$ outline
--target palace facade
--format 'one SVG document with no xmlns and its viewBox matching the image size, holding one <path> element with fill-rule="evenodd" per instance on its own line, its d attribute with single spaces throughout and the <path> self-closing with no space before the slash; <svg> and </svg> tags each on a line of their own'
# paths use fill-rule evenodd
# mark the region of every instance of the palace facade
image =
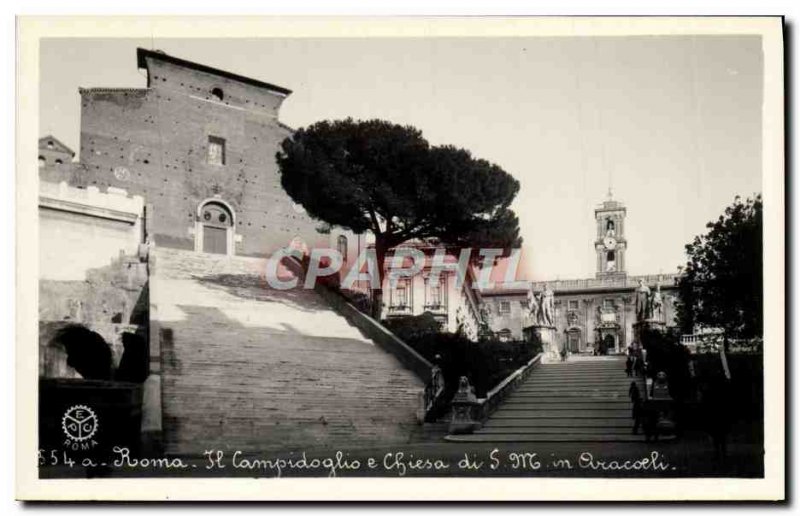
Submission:
<svg viewBox="0 0 800 516">
<path fill-rule="evenodd" d="M 594 278 L 532 282 L 529 289 L 508 290 L 501 287 L 482 291 L 482 298 L 486 304 L 490 328 L 502 339 L 524 339 L 524 328 L 532 326 L 528 297 L 531 291 L 538 293 L 547 287 L 554 292 L 555 326 L 559 348 L 566 347 L 571 353 L 622 352 L 634 341 L 633 327 L 636 320 L 636 291 L 641 281 L 654 292 L 660 291 L 663 305 L 658 321 L 669 327 L 675 325 L 675 303 L 677 274 L 656 274 L 633 276 L 627 274 L 625 257 L 628 247 L 625 229 L 627 211 L 624 204 L 612 198 L 610 193 L 608 199 L 595 208 L 596 236 L 594 243 L 596 258 L 596 272 Z"/>
</svg>

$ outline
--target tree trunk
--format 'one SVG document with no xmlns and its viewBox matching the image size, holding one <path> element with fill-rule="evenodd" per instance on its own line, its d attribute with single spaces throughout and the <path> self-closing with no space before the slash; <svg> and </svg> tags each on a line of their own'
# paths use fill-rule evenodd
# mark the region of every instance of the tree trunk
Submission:
<svg viewBox="0 0 800 516">
<path fill-rule="evenodd" d="M 371 315 L 375 320 L 380 321 L 381 319 L 383 304 L 383 288 L 385 273 L 384 266 L 387 249 L 387 245 L 382 238 L 376 236 L 375 248 L 376 254 L 376 263 L 378 271 L 378 278 L 379 288 L 371 290 L 372 294 Z"/>
</svg>

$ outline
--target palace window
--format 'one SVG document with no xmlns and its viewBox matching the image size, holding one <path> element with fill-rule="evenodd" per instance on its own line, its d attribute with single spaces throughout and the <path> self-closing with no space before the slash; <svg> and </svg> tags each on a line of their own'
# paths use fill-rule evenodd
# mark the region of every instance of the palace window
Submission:
<svg viewBox="0 0 800 516">
<path fill-rule="evenodd" d="M 427 278 L 425 282 L 426 286 L 426 308 L 439 309 L 443 308 L 445 306 L 444 287 L 445 278 L 443 276 L 439 276 L 434 283 L 433 278 Z"/>
<path fill-rule="evenodd" d="M 400 279 L 392 291 L 391 307 L 396 309 L 409 308 L 410 306 L 410 282 L 406 279 Z"/>
<path fill-rule="evenodd" d="M 337 239 L 337 249 L 342 257 L 343 262 L 347 263 L 348 257 L 348 238 L 344 235 L 339 235 Z"/>
<path fill-rule="evenodd" d="M 580 307 L 579 306 L 578 300 L 569 300 L 568 303 L 568 309 L 571 310 L 576 310 Z"/>
<path fill-rule="evenodd" d="M 614 307 L 614 300 L 610 298 L 608 298 L 603 300 L 603 308 L 609 309 L 613 309 Z"/>
<path fill-rule="evenodd" d="M 498 310 L 500 314 L 505 314 L 510 313 L 511 310 L 509 301 L 501 301 L 499 304 L 499 308 Z"/>
<path fill-rule="evenodd" d="M 207 160 L 210 165 L 225 165 L 225 139 L 214 136 L 208 136 L 208 153 Z"/>
</svg>

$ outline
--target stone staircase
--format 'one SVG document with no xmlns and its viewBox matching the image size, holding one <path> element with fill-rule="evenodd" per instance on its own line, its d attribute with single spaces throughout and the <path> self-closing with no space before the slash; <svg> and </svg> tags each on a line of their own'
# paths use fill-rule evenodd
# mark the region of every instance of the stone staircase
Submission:
<svg viewBox="0 0 800 516">
<path fill-rule="evenodd" d="M 625 357 L 590 357 L 572 356 L 568 362 L 539 365 L 524 383 L 520 385 L 490 417 L 481 429 L 472 434 L 447 436 L 450 441 L 512 443 L 535 442 L 631 442 L 644 440 L 641 429 L 639 435 L 632 435 L 632 404 L 627 396 L 632 379 L 625 375 Z M 640 392 L 644 393 L 644 381 L 638 377 Z"/>
<path fill-rule="evenodd" d="M 417 421 L 424 383 L 394 357 L 362 335 L 312 290 L 299 289 L 282 291 L 269 288 L 263 276 L 266 260 L 156 248 L 151 255 L 150 299 L 151 343 L 156 342 L 156 358 L 161 367 L 162 440 L 166 453 L 193 454 L 209 449 L 256 451 L 275 449 L 288 450 L 355 445 L 403 443 L 413 441 L 421 428 Z"/>
</svg>

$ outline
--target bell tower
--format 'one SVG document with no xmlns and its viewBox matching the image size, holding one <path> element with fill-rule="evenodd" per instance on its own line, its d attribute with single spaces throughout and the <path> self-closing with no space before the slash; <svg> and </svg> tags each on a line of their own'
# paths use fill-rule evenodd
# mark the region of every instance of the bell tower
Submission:
<svg viewBox="0 0 800 516">
<path fill-rule="evenodd" d="M 625 261 L 625 253 L 627 246 L 625 235 L 625 225 L 626 209 L 622 203 L 614 200 L 610 188 L 606 199 L 602 204 L 595 208 L 595 215 L 597 227 L 597 237 L 594 243 L 597 255 L 596 278 L 621 277 L 626 276 Z"/>
</svg>

